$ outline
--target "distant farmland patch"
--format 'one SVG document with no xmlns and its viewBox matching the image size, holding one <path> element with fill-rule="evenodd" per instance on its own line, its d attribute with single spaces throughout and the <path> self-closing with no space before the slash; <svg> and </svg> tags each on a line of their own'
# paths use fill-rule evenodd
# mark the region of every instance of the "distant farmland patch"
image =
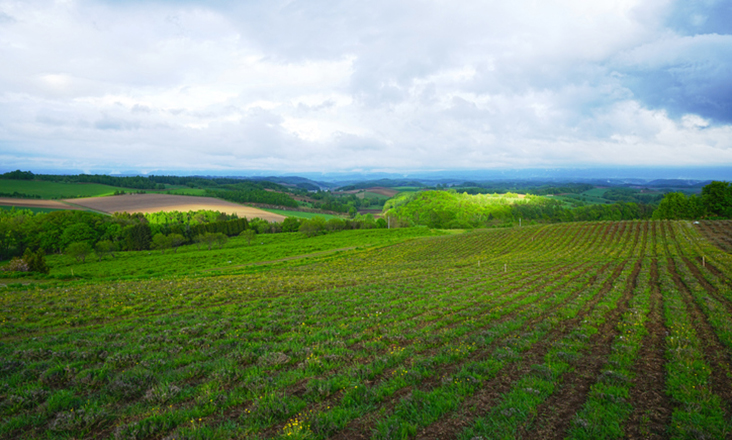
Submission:
<svg viewBox="0 0 732 440">
<path fill-rule="evenodd" d="M 396 195 L 399 191 L 395 189 L 383 187 L 374 187 L 370 188 L 365 189 L 367 192 L 379 194 L 390 198 Z"/>
<path fill-rule="evenodd" d="M 0 193 L 9 195 L 15 193 L 21 194 L 26 197 L 32 196 L 47 199 L 58 199 L 74 197 L 93 197 L 111 195 L 116 191 L 129 191 L 131 189 L 93 183 L 72 183 L 29 180 L 18 180 L 0 179 Z M 67 206 L 59 209 L 69 209 Z"/>
<path fill-rule="evenodd" d="M 8 198 L 3 196 L 0 200 L 0 205 L 5 206 L 11 206 L 23 209 L 38 209 L 79 210 L 79 207 L 68 205 L 59 201 L 51 200 L 30 199 Z"/>
<path fill-rule="evenodd" d="M 209 197 L 202 197 L 178 195 L 156 194 L 130 194 L 102 198 L 89 198 L 68 200 L 68 202 L 87 208 L 108 213 L 121 212 L 136 213 L 134 212 L 149 213 L 164 211 L 178 211 L 182 212 L 202 210 L 210 210 L 223 212 L 229 214 L 236 214 L 241 218 L 245 217 L 250 219 L 256 217 L 271 221 L 281 222 L 286 217 L 259 209 L 245 206 Z"/>
</svg>

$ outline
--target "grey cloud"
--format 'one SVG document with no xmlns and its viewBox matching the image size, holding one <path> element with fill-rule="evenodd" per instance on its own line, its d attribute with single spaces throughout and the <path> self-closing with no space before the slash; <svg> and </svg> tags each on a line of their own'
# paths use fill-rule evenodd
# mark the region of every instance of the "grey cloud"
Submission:
<svg viewBox="0 0 732 440">
<path fill-rule="evenodd" d="M 3 12 L 0 12 L 0 24 L 7 24 L 14 23 L 18 20 L 15 19 L 11 16 Z"/>
<path fill-rule="evenodd" d="M 622 83 L 632 91 L 635 96 L 652 107 L 666 109 L 672 116 L 677 117 L 687 113 L 697 114 L 721 123 L 732 123 L 732 36 L 712 35 L 699 35 L 701 36 L 674 38 L 642 46 L 618 57 L 619 70 L 625 74 Z"/>
<path fill-rule="evenodd" d="M 666 24 L 671 28 L 683 35 L 712 34 L 728 34 L 732 33 L 732 3 L 727 0 L 707 0 L 699 1 L 675 0 L 666 18 Z"/>
</svg>

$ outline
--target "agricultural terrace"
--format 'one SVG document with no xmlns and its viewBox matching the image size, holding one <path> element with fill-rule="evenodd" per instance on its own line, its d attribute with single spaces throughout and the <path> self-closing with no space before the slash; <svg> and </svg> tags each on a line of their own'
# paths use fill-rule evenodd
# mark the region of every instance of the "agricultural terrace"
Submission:
<svg viewBox="0 0 732 440">
<path fill-rule="evenodd" d="M 153 213 L 163 211 L 177 211 L 182 212 L 206 210 L 223 212 L 229 214 L 236 214 L 241 218 L 252 218 L 257 217 L 269 221 L 281 222 L 285 216 L 210 197 L 203 197 L 161 194 L 127 194 L 101 198 L 88 198 L 68 200 L 67 202 L 86 208 L 109 213 L 121 212 L 136 213 Z"/>
<path fill-rule="evenodd" d="M 356 249 L 310 258 L 293 265 L 268 265 L 234 275 L 178 277 L 112 282 L 76 282 L 50 287 L 0 290 L 0 373 L 2 380 L 0 438 L 226 439 L 231 438 L 323 439 L 630 438 L 730 438 L 732 387 L 729 356 L 732 351 L 732 257 L 710 243 L 691 222 L 633 221 L 580 223 L 498 229 L 412 239 L 386 246 Z"/>
</svg>

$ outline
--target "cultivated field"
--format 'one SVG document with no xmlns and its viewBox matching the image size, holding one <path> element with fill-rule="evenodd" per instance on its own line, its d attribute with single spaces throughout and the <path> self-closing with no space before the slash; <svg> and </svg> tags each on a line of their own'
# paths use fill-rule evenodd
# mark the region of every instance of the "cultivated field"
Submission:
<svg viewBox="0 0 732 440">
<path fill-rule="evenodd" d="M 149 213 L 164 211 L 177 211 L 184 212 L 202 210 L 211 210 L 232 214 L 236 213 L 241 218 L 250 218 L 258 217 L 270 221 L 278 222 L 284 220 L 285 216 L 210 197 L 203 197 L 161 194 L 127 194 L 116 196 L 97 198 L 69 199 L 65 201 L 83 207 L 108 213 L 121 212 L 136 213 L 134 212 Z"/>
<path fill-rule="evenodd" d="M 8 198 L 0 197 L 0 205 L 5 206 L 14 206 L 20 208 L 37 208 L 56 209 L 77 210 L 81 208 L 63 203 L 59 201 L 51 200 L 28 199 Z"/>
<path fill-rule="evenodd" d="M 46 199 L 57 199 L 73 197 L 95 197 L 111 195 L 116 191 L 130 191 L 130 189 L 93 183 L 71 183 L 29 180 L 20 180 L 0 179 L 0 193 L 11 194 L 16 192 L 27 195 L 37 196 Z"/>
<path fill-rule="evenodd" d="M 565 224 L 493 230 L 411 239 L 387 246 L 345 250 L 281 265 L 253 266 L 237 275 L 208 277 L 169 277 L 138 281 L 70 283 L 53 288 L 0 291 L 0 378 L 2 382 L 0 438 L 228 439 L 237 438 L 359 439 L 632 438 L 730 439 L 732 420 L 732 260 L 690 223 L 633 221 Z"/>
</svg>

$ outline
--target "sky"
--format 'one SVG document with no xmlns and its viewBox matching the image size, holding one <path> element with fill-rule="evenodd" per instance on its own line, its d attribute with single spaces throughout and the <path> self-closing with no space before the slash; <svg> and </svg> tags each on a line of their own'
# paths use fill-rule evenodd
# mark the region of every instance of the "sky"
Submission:
<svg viewBox="0 0 732 440">
<path fill-rule="evenodd" d="M 404 171 L 645 166 L 693 167 L 732 166 L 732 3 L 728 0 L 509 1 L 295 0 L 197 1 L 131 0 L 0 1 L 0 169 L 77 171 L 108 173 L 159 173 L 169 170 L 247 175 L 258 171 L 301 172 Z"/>
</svg>

